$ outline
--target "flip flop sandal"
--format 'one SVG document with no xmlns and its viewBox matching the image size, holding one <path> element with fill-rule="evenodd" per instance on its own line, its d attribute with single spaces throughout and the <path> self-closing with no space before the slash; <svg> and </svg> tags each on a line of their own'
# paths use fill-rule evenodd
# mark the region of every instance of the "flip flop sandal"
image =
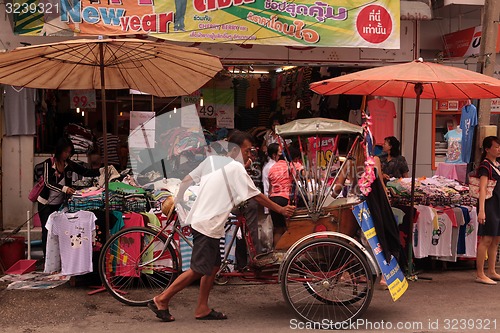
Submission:
<svg viewBox="0 0 500 333">
<path fill-rule="evenodd" d="M 159 310 L 154 302 L 155 301 L 149 301 L 147 305 L 149 309 L 153 311 L 156 315 L 156 317 L 160 319 L 165 322 L 170 322 L 175 321 L 175 318 L 170 314 L 169 309 L 161 310 Z"/>
<path fill-rule="evenodd" d="M 210 313 L 205 316 L 201 317 L 196 317 L 196 320 L 224 320 L 229 318 L 224 314 L 220 312 L 218 312 L 213 309 L 212 309 Z"/>
<path fill-rule="evenodd" d="M 494 281 L 484 280 L 480 278 L 476 278 L 475 281 L 477 283 L 479 283 L 487 285 L 497 285 L 497 282 Z"/>
</svg>

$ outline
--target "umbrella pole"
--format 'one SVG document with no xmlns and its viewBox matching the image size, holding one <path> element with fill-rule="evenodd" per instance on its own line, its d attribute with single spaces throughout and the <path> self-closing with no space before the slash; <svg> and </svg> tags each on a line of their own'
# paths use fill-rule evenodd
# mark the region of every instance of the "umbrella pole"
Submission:
<svg viewBox="0 0 500 333">
<path fill-rule="evenodd" d="M 110 237 L 109 226 L 110 226 L 109 207 L 109 188 L 108 184 L 109 180 L 108 165 L 108 157 L 107 134 L 107 122 L 106 99 L 105 80 L 105 76 L 104 69 L 105 71 L 104 60 L 104 43 L 99 43 L 100 61 L 100 68 L 101 90 L 101 101 L 102 115 L 103 135 L 104 157 L 105 188 L 105 238 L 106 242 Z"/>
<path fill-rule="evenodd" d="M 414 275 L 415 275 L 413 267 L 413 228 L 414 212 L 415 190 L 416 166 L 418 139 L 419 112 L 420 106 L 420 98 L 423 91 L 423 85 L 420 83 L 416 83 L 414 87 L 416 94 L 415 121 L 414 135 L 413 144 L 412 167 L 411 183 L 410 204 L 410 226 L 408 246 L 408 262 L 407 277 L 411 280 L 415 278 Z"/>
</svg>

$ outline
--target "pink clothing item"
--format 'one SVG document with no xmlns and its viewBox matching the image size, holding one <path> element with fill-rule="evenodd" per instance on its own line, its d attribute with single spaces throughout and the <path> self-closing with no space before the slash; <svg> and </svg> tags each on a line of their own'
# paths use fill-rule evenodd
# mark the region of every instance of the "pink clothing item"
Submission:
<svg viewBox="0 0 500 333">
<path fill-rule="evenodd" d="M 103 193 L 104 189 L 97 189 L 99 190 L 85 191 L 78 191 L 74 194 L 81 196 L 82 197 L 87 197 L 97 195 Z"/>
<path fill-rule="evenodd" d="M 124 276 L 139 277 L 139 273 L 134 270 L 132 265 L 130 265 L 130 262 L 136 262 L 139 258 L 141 251 L 141 239 L 140 234 L 136 233 L 134 236 L 127 239 L 123 238 L 126 242 L 120 241 L 119 247 L 121 251 L 118 251 L 119 255 L 119 259 L 116 265 L 116 275 L 120 276 Z M 123 215 L 124 223 L 124 228 L 137 227 L 144 227 L 144 220 L 141 214 L 131 212 Z"/>
<path fill-rule="evenodd" d="M 273 165 L 269 171 L 269 197 L 283 197 L 290 200 L 290 196 L 292 185 L 293 177 L 290 172 L 299 171 L 303 169 L 303 166 L 299 163 L 294 163 L 295 168 L 291 166 L 289 171 L 287 163 L 285 160 L 280 160 Z"/>
<path fill-rule="evenodd" d="M 368 102 L 368 109 L 371 117 L 372 125 L 371 131 L 375 140 L 377 144 L 383 144 L 385 138 L 390 136 L 394 136 L 394 123 L 393 119 L 396 118 L 396 113 L 395 106 L 393 102 L 386 99 L 375 99 Z"/>
<path fill-rule="evenodd" d="M 466 177 L 467 168 L 467 164 L 465 163 L 439 163 L 436 171 L 436 175 L 442 176 L 446 178 L 451 179 L 457 180 L 465 183 Z"/>
</svg>

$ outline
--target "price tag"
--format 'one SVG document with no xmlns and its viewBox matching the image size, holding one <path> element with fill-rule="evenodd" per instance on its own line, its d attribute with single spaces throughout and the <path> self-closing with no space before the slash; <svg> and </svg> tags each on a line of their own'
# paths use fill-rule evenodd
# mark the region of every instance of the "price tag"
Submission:
<svg viewBox="0 0 500 333">
<path fill-rule="evenodd" d="M 71 90 L 70 93 L 70 98 L 71 108 L 74 109 L 78 108 L 91 109 L 95 109 L 96 107 L 96 97 L 95 90 Z"/>
<path fill-rule="evenodd" d="M 201 106 L 197 105 L 198 114 L 200 118 L 216 118 L 216 106 L 214 105 L 207 105 Z"/>
</svg>

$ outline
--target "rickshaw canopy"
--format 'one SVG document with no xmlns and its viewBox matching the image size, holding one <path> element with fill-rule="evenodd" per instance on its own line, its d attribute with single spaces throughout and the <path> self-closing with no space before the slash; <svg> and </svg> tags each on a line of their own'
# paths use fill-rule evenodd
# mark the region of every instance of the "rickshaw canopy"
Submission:
<svg viewBox="0 0 500 333">
<path fill-rule="evenodd" d="M 298 119 L 282 125 L 277 125 L 275 130 L 277 134 L 283 137 L 288 137 L 298 135 L 306 135 L 310 136 L 336 134 L 362 134 L 364 129 L 360 126 L 340 120 L 321 118 L 309 118 L 307 119 Z"/>
</svg>

